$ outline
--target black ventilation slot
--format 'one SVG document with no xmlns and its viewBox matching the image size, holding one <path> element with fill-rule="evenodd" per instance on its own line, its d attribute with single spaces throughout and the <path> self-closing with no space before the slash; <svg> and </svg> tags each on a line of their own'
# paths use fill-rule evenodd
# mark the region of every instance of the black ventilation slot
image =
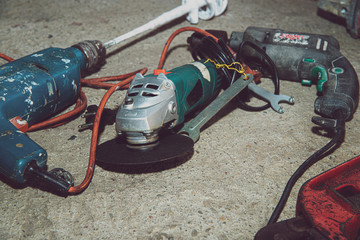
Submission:
<svg viewBox="0 0 360 240">
<path fill-rule="evenodd" d="M 152 84 L 148 84 L 146 87 L 146 88 L 151 89 L 157 90 L 159 87 L 156 85 Z"/>
<path fill-rule="evenodd" d="M 143 84 L 137 84 L 139 85 L 134 85 L 132 88 L 132 89 L 137 88 L 142 88 L 143 86 Z"/>
<path fill-rule="evenodd" d="M 143 91 L 142 96 L 147 97 L 155 97 L 158 95 L 153 93 L 148 92 L 144 92 Z"/>
<path fill-rule="evenodd" d="M 132 92 L 128 93 L 128 95 L 129 97 L 133 97 L 138 95 L 138 92 Z"/>
</svg>

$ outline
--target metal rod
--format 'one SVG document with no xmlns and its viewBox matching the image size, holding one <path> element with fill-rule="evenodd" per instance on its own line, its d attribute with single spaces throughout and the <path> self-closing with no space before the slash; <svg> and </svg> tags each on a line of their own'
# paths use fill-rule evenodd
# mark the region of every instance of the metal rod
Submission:
<svg viewBox="0 0 360 240">
<path fill-rule="evenodd" d="M 127 33 L 117 37 L 104 43 L 105 48 L 109 48 L 125 40 L 135 36 L 139 34 L 156 28 L 172 21 L 194 10 L 198 11 L 198 9 L 207 5 L 207 4 L 206 0 L 198 0 L 194 1 L 190 1 L 169 11 L 162 14 L 156 18 L 141 26 Z"/>
</svg>

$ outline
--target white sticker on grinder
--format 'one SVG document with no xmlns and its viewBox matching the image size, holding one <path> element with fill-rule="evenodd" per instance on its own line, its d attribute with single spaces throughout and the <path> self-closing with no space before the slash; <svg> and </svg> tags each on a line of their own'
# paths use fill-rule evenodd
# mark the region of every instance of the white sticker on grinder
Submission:
<svg viewBox="0 0 360 240">
<path fill-rule="evenodd" d="M 204 78 L 208 81 L 210 82 L 211 80 L 210 73 L 208 69 L 203 63 L 199 62 L 194 62 L 189 64 L 196 66 L 194 67 L 198 68 L 201 73 L 203 77 Z"/>
<path fill-rule="evenodd" d="M 275 33 L 274 36 L 273 41 L 279 43 L 297 44 L 304 45 L 309 45 L 309 40 L 310 36 L 308 35 L 299 34 L 287 33 Z"/>
</svg>

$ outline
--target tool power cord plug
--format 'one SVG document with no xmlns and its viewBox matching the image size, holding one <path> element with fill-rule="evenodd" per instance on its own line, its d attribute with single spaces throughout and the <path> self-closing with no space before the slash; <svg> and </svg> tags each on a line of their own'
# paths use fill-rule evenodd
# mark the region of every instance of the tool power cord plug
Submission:
<svg viewBox="0 0 360 240">
<path fill-rule="evenodd" d="M 284 208 L 292 190 L 294 186 L 300 177 L 313 165 L 322 159 L 326 156 L 334 151 L 340 146 L 344 139 L 345 135 L 345 117 L 341 110 L 337 110 L 334 115 L 336 119 L 328 119 L 320 117 L 313 117 L 312 120 L 314 123 L 319 125 L 325 128 L 329 128 L 334 130 L 334 135 L 332 139 L 324 146 L 313 154 L 301 164 L 297 170 L 293 174 L 288 181 L 285 187 L 281 197 L 270 218 L 267 224 L 268 225 L 276 223 L 280 216 Z"/>
</svg>

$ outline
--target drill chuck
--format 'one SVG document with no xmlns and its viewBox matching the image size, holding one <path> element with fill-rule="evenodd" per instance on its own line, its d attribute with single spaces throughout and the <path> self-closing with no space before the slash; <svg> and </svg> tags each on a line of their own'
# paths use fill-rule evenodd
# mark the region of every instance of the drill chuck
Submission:
<svg viewBox="0 0 360 240">
<path fill-rule="evenodd" d="M 86 70 L 90 70 L 94 69 L 94 68 L 102 65 L 105 61 L 106 54 L 106 50 L 104 46 L 101 41 L 95 40 L 86 40 L 71 46 L 78 49 L 84 54 L 86 64 L 85 68 Z"/>
</svg>

